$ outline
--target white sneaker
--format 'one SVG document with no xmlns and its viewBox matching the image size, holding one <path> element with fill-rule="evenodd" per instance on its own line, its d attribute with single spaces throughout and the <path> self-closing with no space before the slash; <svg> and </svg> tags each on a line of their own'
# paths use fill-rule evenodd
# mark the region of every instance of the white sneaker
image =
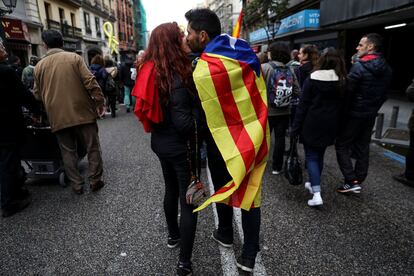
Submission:
<svg viewBox="0 0 414 276">
<path fill-rule="evenodd" d="M 282 170 L 278 171 L 277 170 L 273 170 L 272 173 L 274 175 L 280 175 L 283 171 Z"/>
<path fill-rule="evenodd" d="M 310 194 L 313 194 L 313 190 L 310 182 L 305 182 L 304 187 L 306 187 L 304 188 L 308 190 Z"/>
<path fill-rule="evenodd" d="M 311 206 L 318 206 L 323 205 L 323 201 L 321 197 L 320 192 L 316 192 L 315 194 L 314 192 L 313 198 L 310 200 L 308 200 L 308 205 Z"/>
</svg>

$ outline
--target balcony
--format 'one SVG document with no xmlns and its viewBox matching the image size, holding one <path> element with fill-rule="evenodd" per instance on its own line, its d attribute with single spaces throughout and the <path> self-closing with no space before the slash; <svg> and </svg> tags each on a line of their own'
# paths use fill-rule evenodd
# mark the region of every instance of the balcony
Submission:
<svg viewBox="0 0 414 276">
<path fill-rule="evenodd" d="M 49 19 L 46 20 L 46 21 L 48 29 L 52 30 L 56 30 L 61 32 L 63 36 L 63 37 L 76 38 L 81 38 L 82 36 L 82 30 L 79 28 L 73 27 L 66 23 L 62 23 Z"/>
<path fill-rule="evenodd" d="M 74 6 L 78 8 L 81 7 L 82 1 L 80 0 L 62 0 L 62 2 L 64 2 L 70 5 Z"/>
</svg>

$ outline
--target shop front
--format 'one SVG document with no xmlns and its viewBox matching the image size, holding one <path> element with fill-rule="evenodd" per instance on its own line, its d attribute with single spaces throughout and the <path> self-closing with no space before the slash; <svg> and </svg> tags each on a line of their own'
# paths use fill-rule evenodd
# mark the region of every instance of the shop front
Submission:
<svg viewBox="0 0 414 276">
<path fill-rule="evenodd" d="M 356 52 L 356 48 L 362 36 L 368 33 L 378 33 L 384 37 L 383 50 L 386 58 L 393 70 L 392 93 L 404 97 L 404 93 L 406 88 L 411 82 L 414 77 L 414 71 L 409 69 L 414 62 L 414 56 L 410 54 L 412 50 L 411 42 L 409 42 L 409 38 L 414 32 L 414 0 L 372 1 L 360 1 L 356 0 L 338 1 L 321 0 L 320 6 L 321 12 L 321 28 L 340 31 L 340 47 L 344 49 L 346 60 L 350 60 L 351 56 Z"/>
<path fill-rule="evenodd" d="M 320 28 L 319 20 L 320 14 L 318 9 L 306 9 L 282 19 L 280 26 L 275 36 L 274 40 L 281 41 L 285 41 L 289 43 L 292 49 L 299 49 L 302 44 L 308 43 L 317 45 L 319 49 L 322 49 L 329 46 L 337 47 L 338 31 L 322 30 Z M 253 47 L 260 47 L 260 51 L 262 52 L 267 49 L 268 33 L 264 27 L 249 34 L 249 40 Z"/>
<path fill-rule="evenodd" d="M 31 54 L 31 47 L 30 38 L 28 30 L 26 23 L 25 23 L 20 20 L 3 17 L 1 21 L 4 32 L 5 39 L 5 43 L 10 55 L 18 56 L 20 60 L 23 67 L 28 64 L 28 59 Z"/>
</svg>

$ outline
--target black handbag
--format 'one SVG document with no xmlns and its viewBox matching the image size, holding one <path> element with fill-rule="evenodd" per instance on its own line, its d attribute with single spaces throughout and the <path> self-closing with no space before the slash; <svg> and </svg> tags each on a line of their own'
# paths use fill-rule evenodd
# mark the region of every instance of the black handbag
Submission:
<svg viewBox="0 0 414 276">
<path fill-rule="evenodd" d="M 199 178 L 199 172 L 198 168 L 199 166 L 198 155 L 199 157 L 198 136 L 197 125 L 196 120 L 194 120 L 195 130 L 195 154 L 192 154 L 192 152 L 190 140 L 187 141 L 187 161 L 188 159 L 191 175 L 191 180 L 186 192 L 186 201 L 188 205 L 198 206 L 202 204 L 207 198 L 207 190 L 205 186 Z M 193 166 L 192 156 L 195 156 L 195 166 Z"/>
<path fill-rule="evenodd" d="M 291 185 L 298 185 L 302 184 L 303 180 L 302 170 L 300 158 L 299 158 L 297 149 L 298 137 L 299 136 L 295 136 L 290 138 L 290 145 L 289 152 L 284 164 L 284 175 Z"/>
</svg>

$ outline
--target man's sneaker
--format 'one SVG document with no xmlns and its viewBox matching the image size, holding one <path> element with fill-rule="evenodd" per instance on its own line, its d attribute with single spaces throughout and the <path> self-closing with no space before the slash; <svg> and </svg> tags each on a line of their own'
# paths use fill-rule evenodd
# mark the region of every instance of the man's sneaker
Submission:
<svg viewBox="0 0 414 276">
<path fill-rule="evenodd" d="M 167 247 L 173 249 L 171 248 L 175 248 L 179 245 L 180 239 L 181 238 L 174 238 L 168 237 L 167 246 Z"/>
<path fill-rule="evenodd" d="M 323 201 L 321 197 L 320 192 L 315 192 L 312 199 L 310 200 L 308 200 L 308 206 L 312 206 L 311 207 L 323 205 Z"/>
<path fill-rule="evenodd" d="M 352 181 L 354 182 L 344 184 L 340 187 L 337 190 L 338 193 L 360 193 L 361 189 L 361 187 L 358 182 L 359 181 Z"/>
<path fill-rule="evenodd" d="M 283 171 L 281 170 L 272 170 L 272 174 L 274 175 L 278 175 L 282 174 Z"/>
<path fill-rule="evenodd" d="M 310 194 L 313 194 L 313 190 L 310 182 L 305 182 L 304 186 L 306 190 L 308 190 Z"/>
<path fill-rule="evenodd" d="M 192 275 L 193 271 L 192 272 L 191 262 L 185 262 L 179 261 L 177 265 L 177 275 L 182 276 L 188 276 Z"/>
<path fill-rule="evenodd" d="M 218 230 L 214 230 L 213 234 L 212 235 L 213 240 L 214 240 L 222 246 L 228 248 L 232 247 L 233 243 L 232 238 L 228 238 L 221 236 L 218 232 Z"/>
<path fill-rule="evenodd" d="M 105 184 L 104 183 L 102 180 L 100 180 L 95 183 L 90 185 L 90 188 L 92 192 L 96 192 L 100 190 L 100 189 L 104 187 Z"/>
<path fill-rule="evenodd" d="M 395 175 L 394 174 L 393 179 L 399 182 L 408 186 L 414 187 L 414 180 L 407 179 L 407 178 L 404 173 L 399 175 Z"/>
<path fill-rule="evenodd" d="M 254 268 L 255 262 L 255 261 L 256 260 L 252 259 L 245 258 L 241 256 L 237 259 L 237 267 L 246 272 L 252 272 Z"/>
</svg>

